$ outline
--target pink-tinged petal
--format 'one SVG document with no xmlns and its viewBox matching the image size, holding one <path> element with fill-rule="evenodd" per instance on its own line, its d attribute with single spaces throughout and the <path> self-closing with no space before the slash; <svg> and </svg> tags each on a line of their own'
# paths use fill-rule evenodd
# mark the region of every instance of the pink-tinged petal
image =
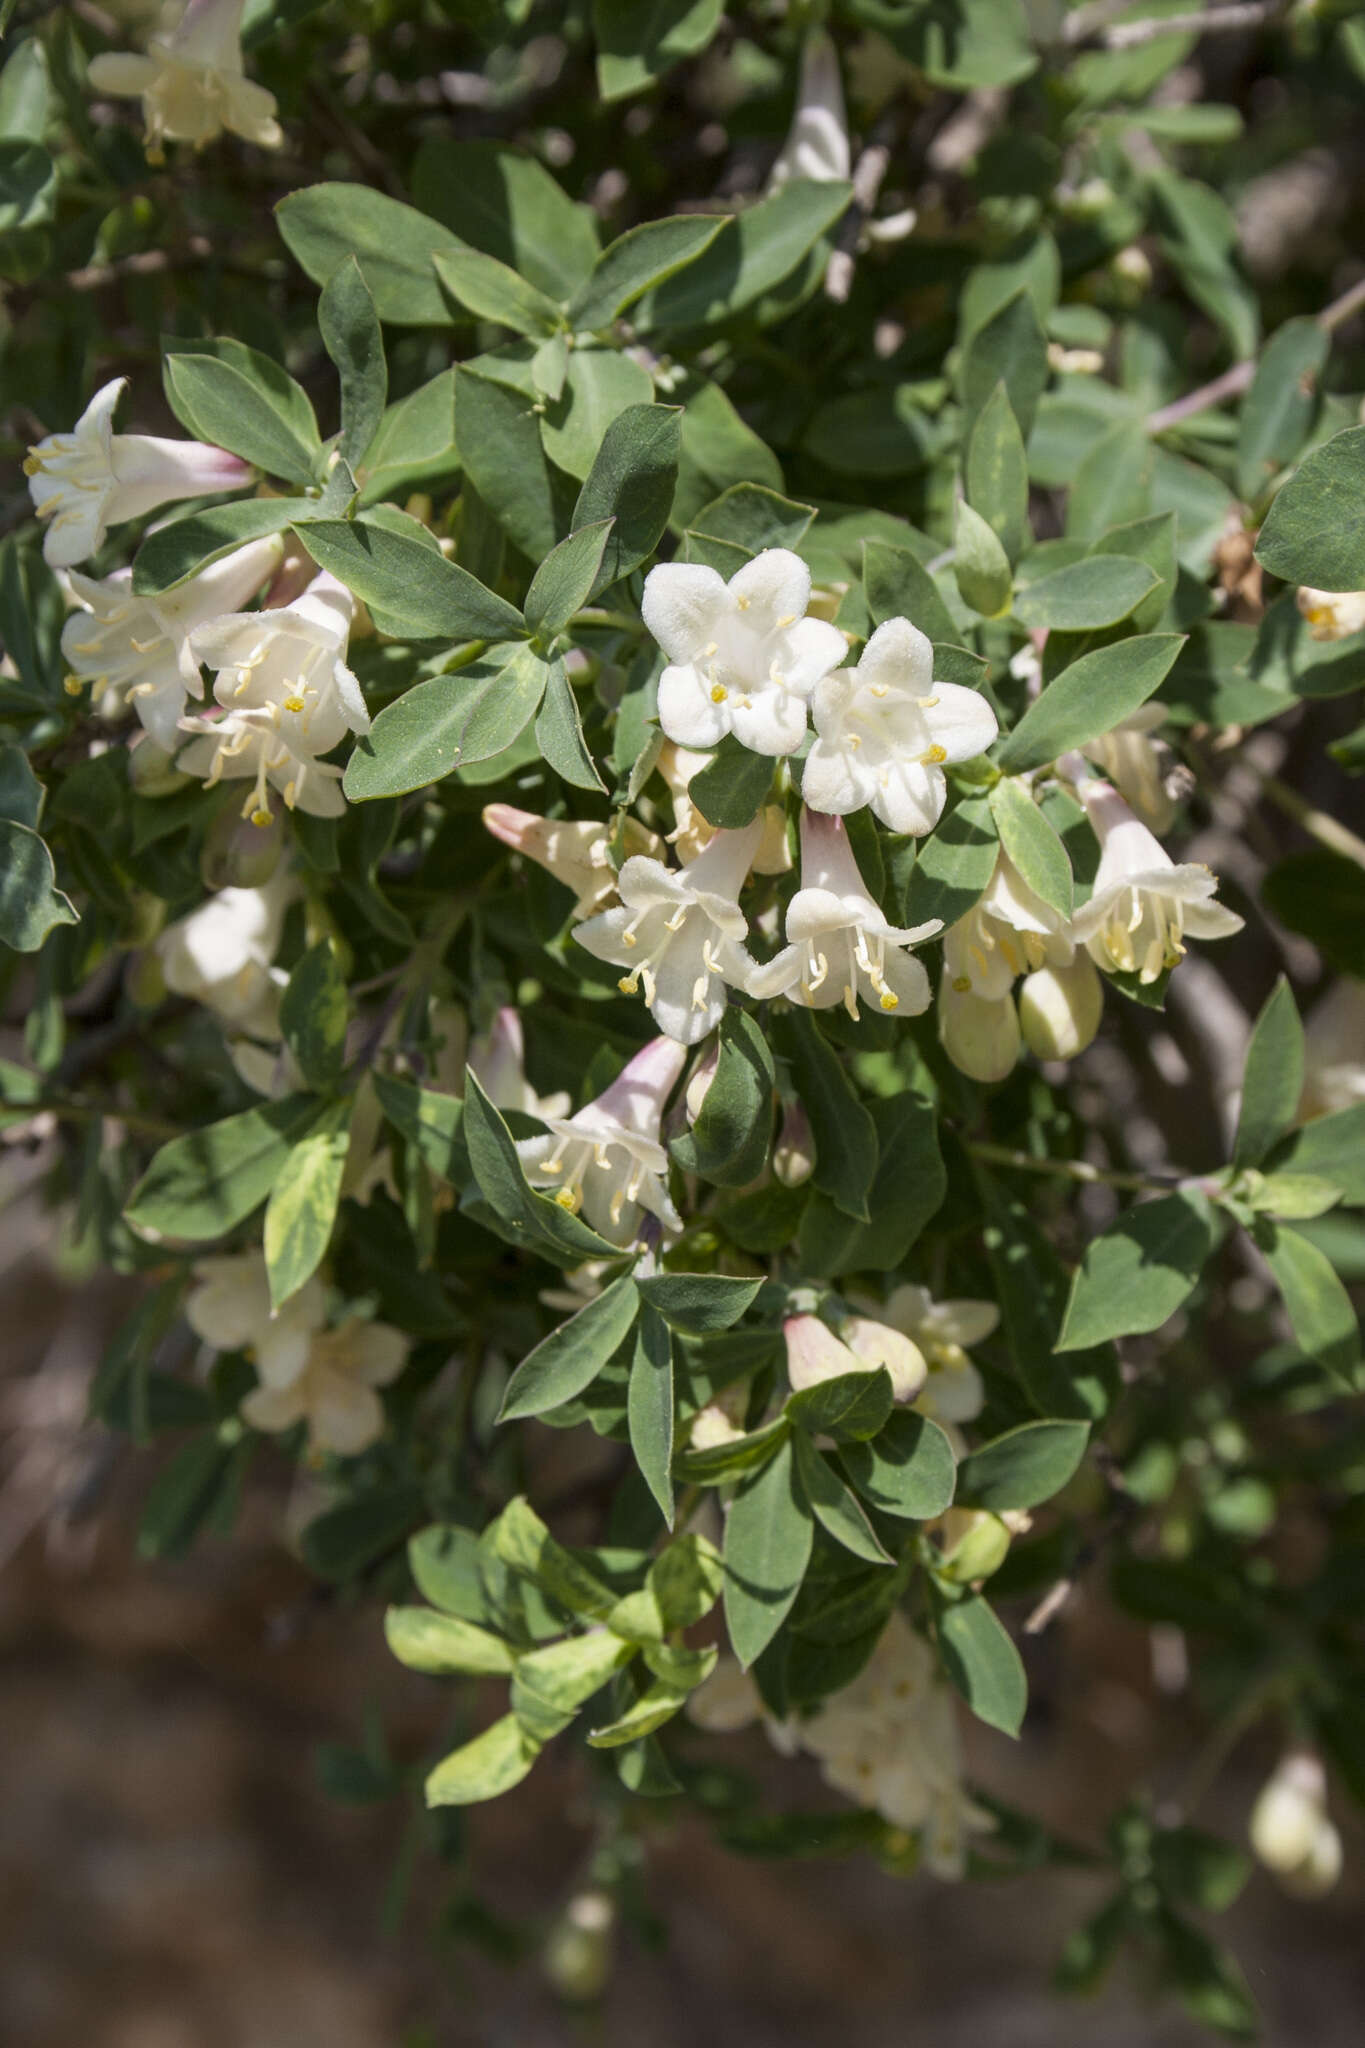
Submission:
<svg viewBox="0 0 1365 2048">
<path fill-rule="evenodd" d="M 747 700 L 733 698 L 729 706 L 731 727 L 737 739 L 754 753 L 780 758 L 793 753 L 801 746 L 807 731 L 807 714 L 804 699 L 792 693 L 775 689 L 762 689 Z"/>
<path fill-rule="evenodd" d="M 803 618 L 781 633 L 775 663 L 788 690 L 808 700 L 820 680 L 847 660 L 848 642 L 842 631 L 833 625 L 815 618 Z"/>
<path fill-rule="evenodd" d="M 801 978 L 801 946 L 793 944 L 784 948 L 771 960 L 755 964 L 748 973 L 744 985 L 745 991 L 756 1000 L 766 1000 L 786 993 Z"/>
<path fill-rule="evenodd" d="M 132 434 L 112 436 L 111 457 L 116 485 L 107 514 L 110 525 L 140 517 L 165 503 L 188 496 L 209 495 L 247 488 L 257 474 L 250 464 L 220 448 L 199 443 Z"/>
<path fill-rule="evenodd" d="M 787 1319 L 783 1326 L 788 1379 L 793 1392 L 800 1392 L 820 1383 L 856 1372 L 875 1369 L 854 1355 L 819 1318 L 808 1314 Z"/>
<path fill-rule="evenodd" d="M 856 1316 L 845 1320 L 841 1327 L 841 1338 L 860 1362 L 872 1368 L 885 1367 L 891 1378 L 894 1397 L 898 1402 L 909 1402 L 920 1391 L 927 1377 L 928 1367 L 917 1345 L 904 1333 L 874 1319 Z"/>
<path fill-rule="evenodd" d="M 596 1107 L 636 1134 L 657 1142 L 663 1108 L 687 1061 L 684 1046 L 667 1037 L 658 1037 L 633 1056 L 619 1076 L 596 1101 Z"/>
<path fill-rule="evenodd" d="M 905 617 L 895 617 L 878 626 L 868 640 L 858 665 L 858 676 L 861 683 L 889 689 L 901 690 L 917 696 L 936 694 L 933 676 L 933 648 L 930 639 Z"/>
<path fill-rule="evenodd" d="M 751 607 L 774 625 L 780 620 L 792 625 L 806 614 L 810 597 L 811 577 L 809 568 L 799 556 L 787 549 L 771 548 L 762 551 L 732 576 L 728 586 L 730 597 L 744 609 Z"/>
<path fill-rule="evenodd" d="M 658 720 L 664 734 L 678 745 L 707 751 L 716 746 L 731 728 L 730 701 L 714 702 L 710 687 L 698 670 L 690 666 L 669 666 L 662 672 L 658 688 Z"/>
<path fill-rule="evenodd" d="M 800 830 L 802 891 L 823 889 L 841 897 L 857 896 L 866 899 L 867 892 L 841 819 L 803 807 Z"/>
<path fill-rule="evenodd" d="M 716 570 L 699 564 L 666 563 L 654 567 L 646 578 L 641 607 L 645 625 L 671 662 L 686 664 L 716 636 L 715 620 L 729 608 L 724 581 Z"/>
<path fill-rule="evenodd" d="M 926 710 L 933 743 L 943 748 L 950 763 L 972 759 L 986 750 L 998 736 L 999 727 L 996 715 L 984 696 L 977 690 L 947 683 L 936 683 L 930 693 L 938 702 Z"/>
</svg>

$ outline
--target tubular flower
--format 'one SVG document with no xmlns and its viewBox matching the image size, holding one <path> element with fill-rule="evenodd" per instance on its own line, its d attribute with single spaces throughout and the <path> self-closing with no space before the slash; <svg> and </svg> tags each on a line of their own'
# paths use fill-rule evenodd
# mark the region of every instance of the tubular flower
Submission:
<svg viewBox="0 0 1365 2048">
<path fill-rule="evenodd" d="M 925 1358 L 928 1376 L 915 1406 L 938 1422 L 959 1423 L 973 1419 L 984 1405 L 984 1389 L 980 1373 L 967 1355 L 967 1347 L 986 1340 L 999 1324 L 999 1310 L 993 1302 L 970 1299 L 935 1302 L 926 1287 L 909 1282 L 896 1288 L 876 1313 L 886 1322 L 913 1340 Z"/>
<path fill-rule="evenodd" d="M 683 1044 L 693 1044 L 713 1031 L 725 1009 L 725 984 L 743 988 L 755 965 L 743 946 L 748 923 L 737 901 L 762 835 L 762 823 L 757 821 L 740 831 L 718 831 L 698 857 L 675 873 L 653 858 L 635 856 L 625 862 L 616 881 L 622 903 L 575 928 L 574 937 L 595 957 L 627 968 L 618 985 L 625 995 L 641 990 L 658 1028 Z"/>
<path fill-rule="evenodd" d="M 1102 847 L 1092 898 L 1072 918 L 1072 935 L 1087 946 L 1097 965 L 1106 971 L 1136 972 L 1144 985 L 1155 981 L 1183 957 L 1185 938 L 1210 939 L 1229 936 L 1242 928 L 1244 920 L 1214 900 L 1218 880 L 1205 865 L 1174 863 L 1115 790 L 1100 781 L 1084 788 L 1083 800 Z"/>
<path fill-rule="evenodd" d="M 1104 772 L 1129 804 L 1155 834 L 1168 830 L 1176 817 L 1177 805 L 1164 789 L 1162 753 L 1151 735 L 1165 720 L 1165 707 L 1148 703 L 1102 735 L 1083 744 L 1079 751 Z"/>
<path fill-rule="evenodd" d="M 856 1372 L 872 1372 L 885 1367 L 891 1379 L 894 1398 L 900 1402 L 912 1401 L 926 1382 L 927 1364 L 917 1345 L 901 1331 L 867 1316 L 847 1317 L 837 1337 L 819 1317 L 804 1315 L 787 1319 L 783 1326 L 789 1385 L 797 1393 L 821 1382 Z"/>
<path fill-rule="evenodd" d="M 946 972 L 940 981 L 937 1004 L 938 1036 L 946 1054 L 956 1069 L 981 1084 L 1003 1081 L 1014 1069 L 1021 1049 L 1021 1033 L 1018 1013 L 1011 993 L 993 997 L 959 989 Z"/>
<path fill-rule="evenodd" d="M 282 870 L 261 888 L 224 888 L 185 918 L 169 926 L 157 937 L 155 948 L 168 989 L 202 1003 L 237 1028 L 259 1037 L 274 1036 L 279 990 L 286 978 L 272 967 L 281 939 L 286 910 L 297 892 L 295 883 Z"/>
<path fill-rule="evenodd" d="M 914 928 L 893 928 L 867 893 L 841 820 L 806 810 L 801 817 L 802 885 L 789 906 L 786 918 L 787 948 L 751 973 L 747 989 L 757 998 L 782 994 L 805 1007 L 826 1008 L 842 1002 L 856 1021 L 859 997 L 883 1011 L 917 1016 L 928 1007 L 930 992 L 926 970 L 905 950 L 942 930 L 938 919 Z"/>
<path fill-rule="evenodd" d="M 1336 592 L 1301 586 L 1296 593 L 1296 603 L 1301 614 L 1310 626 L 1312 639 L 1319 641 L 1336 641 L 1365 630 L 1365 591 Z"/>
<path fill-rule="evenodd" d="M 837 47 L 826 32 L 814 29 L 805 38 L 796 107 L 791 127 L 769 177 L 768 190 L 775 191 L 795 177 L 827 182 L 849 178 L 851 161 L 850 143 Z"/>
<path fill-rule="evenodd" d="M 284 551 L 276 536 L 249 543 L 154 599 L 133 594 L 131 570 L 125 568 L 100 581 L 71 570 L 68 581 L 83 610 L 66 620 L 61 649 L 74 677 L 91 681 L 102 695 L 97 707 L 104 717 L 115 717 L 127 702 L 158 745 L 170 752 L 178 743 L 178 726 L 188 695 L 202 696 L 200 667 L 189 647 L 189 634 L 199 625 L 249 601 L 271 573 Z"/>
<path fill-rule="evenodd" d="M 548 819 L 504 803 L 486 805 L 481 816 L 485 827 L 495 838 L 545 869 L 575 894 L 575 914 L 582 919 L 603 908 L 616 894 L 616 875 L 611 862 L 608 827 L 597 820 Z M 625 844 L 630 854 L 662 852 L 662 841 L 632 818 L 625 820 Z"/>
<path fill-rule="evenodd" d="M 998 857 L 990 883 L 975 908 L 949 928 L 944 938 L 944 978 L 958 994 L 972 993 L 987 1001 L 1007 996 L 1017 976 L 1050 965 L 1066 965 L 1074 956 L 1075 948 L 1063 917 L 1029 887 L 1003 851 Z"/>
<path fill-rule="evenodd" d="M 810 571 L 796 554 L 776 547 L 759 553 L 726 583 L 716 570 L 702 565 L 672 563 L 656 566 L 646 579 L 642 608 L 645 623 L 669 660 L 659 682 L 658 718 L 665 735 L 683 748 L 710 749 L 730 733 L 754 752 L 777 757 L 798 749 L 807 731 L 807 703 L 816 685 L 847 652 L 847 639 L 835 626 L 806 616 L 811 590 Z"/>
<path fill-rule="evenodd" d="M 241 813 L 263 828 L 271 824 L 273 816 L 267 792 L 270 787 L 280 792 L 287 808 L 318 816 L 341 816 L 346 808 L 340 785 L 343 771 L 334 765 L 294 753 L 279 735 L 271 709 L 245 709 L 214 716 L 182 718 L 181 729 L 192 736 L 176 760 L 180 771 L 202 778 L 210 789 L 221 780 L 249 780 L 252 784 Z"/>
<path fill-rule="evenodd" d="M 516 1149 L 532 1185 L 553 1190 L 555 1200 L 573 1214 L 581 1210 L 589 1224 L 611 1242 L 623 1246 L 634 1241 L 647 1211 L 673 1233 L 684 1227 L 667 1191 L 668 1158 L 660 1139 L 660 1122 L 667 1100 L 687 1061 L 683 1045 L 661 1036 L 637 1053 L 605 1092 L 570 1118 L 543 1117 L 551 1136 L 520 1141 Z"/>
<path fill-rule="evenodd" d="M 520 1014 L 513 1006 L 500 1007 L 488 1031 L 476 1037 L 469 1046 L 467 1066 L 491 1101 L 499 1110 L 514 1110 L 543 1118 L 564 1116 L 570 1107 L 570 1096 L 563 1090 L 541 1099 L 527 1080 L 524 1067 L 524 1040 Z"/>
<path fill-rule="evenodd" d="M 272 93 L 245 77 L 240 37 L 245 0 L 188 0 L 183 16 L 169 36 L 152 38 L 146 55 L 112 53 L 96 56 L 89 65 L 89 81 L 96 92 L 142 99 L 147 153 L 152 162 L 162 161 L 164 141 L 187 141 L 199 149 L 226 130 L 262 147 L 276 148 L 284 141 Z"/>
<path fill-rule="evenodd" d="M 38 519 L 48 521 L 43 554 L 50 568 L 69 568 L 86 560 L 103 544 L 109 527 L 138 518 L 171 501 L 244 488 L 255 474 L 249 465 L 225 450 L 197 442 L 112 433 L 112 417 L 127 380 L 120 377 L 100 388 L 70 433 L 49 435 L 31 448 L 23 466 Z"/>
<path fill-rule="evenodd" d="M 802 792 L 805 803 L 814 810 L 843 816 L 866 806 L 892 831 L 923 836 L 932 831 L 943 811 L 947 789 L 942 763 L 964 761 L 982 753 L 998 735 L 998 721 L 986 700 L 975 690 L 933 680 L 933 648 L 928 638 L 905 618 L 888 619 L 871 635 L 856 669 L 839 669 L 819 681 L 812 699 L 817 737 L 803 769 Z"/>
</svg>

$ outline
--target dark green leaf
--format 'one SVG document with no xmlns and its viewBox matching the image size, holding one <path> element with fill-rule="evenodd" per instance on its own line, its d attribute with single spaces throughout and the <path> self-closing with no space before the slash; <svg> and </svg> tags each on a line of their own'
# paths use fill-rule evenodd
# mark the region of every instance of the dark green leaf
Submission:
<svg viewBox="0 0 1365 2048">
<path fill-rule="evenodd" d="M 863 1442 L 876 1436 L 890 1416 L 894 1402 L 891 1376 L 883 1366 L 873 1370 L 856 1370 L 820 1382 L 788 1396 L 784 1411 L 789 1420 L 810 1435 L 827 1435 L 842 1443 Z"/>
<path fill-rule="evenodd" d="M 1183 1190 L 1135 1205 L 1103 1235 L 1091 1242 L 1074 1277 L 1057 1348 L 1060 1353 L 1083 1350 L 1112 1337 L 1157 1330 L 1191 1294 L 1222 1232 L 1207 1198 L 1194 1190 Z"/>
<path fill-rule="evenodd" d="M 1295 1123 L 1304 1077 L 1304 1035 L 1291 988 L 1281 975 L 1259 1015 L 1247 1051 L 1238 1124 L 1233 1153 L 1233 1165 L 1240 1168 L 1259 1166 L 1271 1149 Z"/>
<path fill-rule="evenodd" d="M 337 450 L 353 472 L 368 454 L 384 412 L 387 395 L 387 370 L 381 330 L 374 303 L 355 257 L 350 255 L 330 277 L 322 293 L 318 310 L 319 331 L 328 354 L 338 371 L 341 396 L 341 430 Z"/>
<path fill-rule="evenodd" d="M 185 407 L 203 436 L 272 475 L 305 484 L 313 480 L 322 449 L 316 431 L 309 438 L 299 433 L 294 414 L 283 409 L 272 392 L 229 363 L 199 353 L 177 352 L 166 356 L 164 368 L 168 391 L 174 402 Z"/>
<path fill-rule="evenodd" d="M 55 867 L 46 843 L 26 825 L 9 818 L 0 818 L 0 943 L 24 954 L 39 951 L 55 926 L 76 924 L 79 916 L 66 894 L 55 886 Z"/>
<path fill-rule="evenodd" d="M 952 1682 L 978 1718 L 1010 1735 L 1018 1735 L 1027 1706 L 1027 1681 L 1018 1650 L 988 1603 L 977 1594 L 941 1608 L 938 1619 L 938 1641 L 944 1664 Z"/>
<path fill-rule="evenodd" d="M 462 641 L 479 639 L 506 640 L 525 632 L 521 614 L 503 600 L 409 529 L 419 524 L 394 513 L 383 524 L 373 511 L 355 520 L 309 521 L 301 537 L 314 559 L 360 597 L 394 637 Z"/>
<path fill-rule="evenodd" d="M 839 1058 L 805 1009 L 794 1009 L 785 1021 L 785 1040 L 800 1098 L 809 1118 L 817 1152 L 812 1181 L 845 1215 L 864 1223 L 869 1222 L 868 1194 L 878 1166 L 877 1129 L 868 1108 L 861 1102 Z"/>
<path fill-rule="evenodd" d="M 1014 774 L 1043 765 L 1113 727 L 1138 709 L 1158 688 L 1170 670 L 1184 642 L 1181 635 L 1165 634 L 1133 637 L 1098 648 L 1070 664 L 1044 690 L 997 749 L 994 759 L 1004 772 Z"/>
<path fill-rule="evenodd" d="M 673 1526 L 673 1492 L 671 1474 L 674 1433 L 674 1367 L 672 1337 L 662 1317 L 646 1302 L 640 1314 L 630 1374 L 627 1408 L 631 1448 L 638 1468 L 669 1528 Z"/>
<path fill-rule="evenodd" d="M 579 526 L 546 557 L 537 570 L 527 594 L 523 613 L 532 633 L 549 639 L 562 630 L 600 584 L 600 569 L 613 524 L 610 518 L 588 525 Z"/>
<path fill-rule="evenodd" d="M 1160 579 L 1146 564 L 1124 556 L 1094 553 L 1019 590 L 1012 613 L 1025 628 L 1075 632 L 1106 628 L 1130 616 L 1159 585 Z"/>
<path fill-rule="evenodd" d="M 742 1482 L 729 1509 L 726 1523 L 724 1608 L 730 1645 L 746 1670 L 765 1649 L 788 1614 L 800 1588 L 813 1541 L 812 1517 L 798 1489 L 792 1442 L 787 1437 L 760 1471 Z"/>
<path fill-rule="evenodd" d="M 914 1410 L 896 1410 L 872 1442 L 846 1444 L 841 1451 L 842 1464 L 858 1492 L 876 1509 L 899 1518 L 921 1521 L 936 1518 L 951 1504 L 957 1472 L 951 1445 L 942 1428 Z"/>
<path fill-rule="evenodd" d="M 448 327 L 451 323 L 450 307 L 437 279 L 433 258 L 438 251 L 458 257 L 465 244 L 427 215 L 367 186 L 322 182 L 290 194 L 277 204 L 276 217 L 281 235 L 296 260 L 317 285 L 324 285 L 348 257 L 356 257 L 380 318 L 400 325 Z"/>
<path fill-rule="evenodd" d="M 687 790 L 690 798 L 707 822 L 719 828 L 739 829 L 751 823 L 772 789 L 773 759 L 744 747 L 732 734 L 724 736 L 708 764 L 692 777 Z"/>
<path fill-rule="evenodd" d="M 343 788 L 353 802 L 400 795 L 444 778 L 457 768 L 496 758 L 510 747 L 538 713 L 549 675 L 549 665 L 527 645 L 508 644 L 492 648 L 487 656 L 454 673 L 435 676 L 407 691 L 377 716 L 369 733 L 357 743 L 347 764 Z"/>
<path fill-rule="evenodd" d="M 508 1384 L 498 1419 L 505 1422 L 546 1412 L 577 1396 L 588 1386 L 624 1342 L 635 1322 L 639 1304 L 635 1281 L 627 1274 L 612 1282 L 603 1293 L 558 1326 L 518 1365 Z"/>
<path fill-rule="evenodd" d="M 998 1512 L 1040 1506 L 1066 1485 L 1078 1467 L 1088 1441 L 1089 1424 L 1068 1420 L 1042 1420 L 1017 1426 L 972 1452 L 959 1467 L 956 1499 L 964 1504 Z"/>
<path fill-rule="evenodd" d="M 1359 1387 L 1360 1324 L 1349 1295 L 1324 1252 L 1300 1233 L 1277 1224 L 1258 1224 L 1258 1239 L 1283 1299 L 1295 1340 L 1304 1353 L 1351 1390 Z"/>
<path fill-rule="evenodd" d="M 309 1087 L 325 1091 L 338 1084 L 344 1065 L 346 1034 L 351 1012 L 344 978 L 334 947 L 322 940 L 305 954 L 292 970 L 280 1003 L 280 1027 Z"/>
<path fill-rule="evenodd" d="M 719 1057 L 717 1069 L 692 1128 L 671 1141 L 670 1152 L 682 1168 L 720 1186 L 744 1188 L 757 1177 L 766 1161 L 771 1132 L 775 1068 L 766 1039 L 751 1015 L 735 1006 L 724 1013 L 719 1029 Z"/>
<path fill-rule="evenodd" d="M 931 837 L 921 841 L 906 900 L 904 921 L 912 926 L 938 918 L 946 928 L 973 909 L 991 881 L 998 853 L 997 829 L 988 796 L 965 798 L 946 814 Z"/>
<path fill-rule="evenodd" d="M 879 1564 L 892 1564 L 893 1560 L 883 1547 L 859 1501 L 806 1435 L 799 1433 L 793 1439 L 796 1463 L 797 1482 L 823 1528 L 843 1548 L 863 1560 Z"/>
<path fill-rule="evenodd" d="M 1316 319 L 1303 317 L 1286 320 L 1265 345 L 1240 415 L 1236 472 L 1237 490 L 1251 502 L 1262 495 L 1282 467 L 1295 458 L 1311 430 L 1319 403 L 1319 381 L 1330 351 L 1330 334 Z"/>
<path fill-rule="evenodd" d="M 639 224 L 618 238 L 599 257 L 591 275 L 569 304 L 568 316 L 577 331 L 606 328 L 638 298 L 700 257 L 728 221 L 724 215 L 679 214 Z"/>
<path fill-rule="evenodd" d="M 1327 590 L 1353 591 L 1365 588 L 1365 426 L 1345 429 L 1308 454 L 1274 499 L 1259 535 L 1255 554 L 1264 567 L 1287 581 Z"/>
<path fill-rule="evenodd" d="M 609 423 L 573 511 L 574 529 L 612 518 L 614 522 L 603 556 L 597 588 L 605 588 L 630 572 L 653 552 L 666 527 L 676 482 L 681 436 L 681 408 L 650 404 L 628 407 Z"/>
<path fill-rule="evenodd" d="M 663 1272 L 642 1279 L 639 1284 L 641 1294 L 670 1326 L 685 1336 L 704 1337 L 733 1327 L 752 1304 L 762 1284 L 760 1280 L 701 1273 Z"/>
<path fill-rule="evenodd" d="M 972 426 L 1002 382 L 1021 433 L 1026 440 L 1032 429 L 1037 404 L 1048 381 L 1047 344 L 1030 291 L 1022 288 L 973 333 L 965 352 L 962 375 L 963 404 L 967 420 Z"/>
</svg>

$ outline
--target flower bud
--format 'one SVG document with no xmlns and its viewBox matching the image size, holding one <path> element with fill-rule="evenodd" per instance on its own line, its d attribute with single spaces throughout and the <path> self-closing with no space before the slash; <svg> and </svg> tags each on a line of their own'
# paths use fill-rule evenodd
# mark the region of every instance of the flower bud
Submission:
<svg viewBox="0 0 1365 2048">
<path fill-rule="evenodd" d="M 1101 977 L 1087 953 L 1079 951 L 1069 965 L 1046 967 L 1026 976 L 1017 993 L 1017 1014 L 1023 1037 L 1030 1051 L 1040 1059 L 1071 1060 L 1094 1040 L 1102 1017 L 1104 998 Z"/>
<path fill-rule="evenodd" d="M 1324 1896 L 1334 1888 L 1341 1874 L 1343 1854 L 1340 1834 L 1331 1820 L 1324 1816 L 1317 1827 L 1307 1858 L 1291 1871 L 1280 1873 L 1280 1882 L 1293 1896 L 1308 1900 Z"/>
<path fill-rule="evenodd" d="M 218 814 L 206 834 L 200 861 L 201 875 L 206 887 L 214 892 L 228 887 L 257 888 L 264 886 L 274 874 L 282 853 L 285 827 L 283 810 L 272 815 L 269 823 L 262 827 L 241 816 L 235 806 Z"/>
<path fill-rule="evenodd" d="M 128 762 L 129 780 L 136 794 L 151 799 L 167 796 L 192 783 L 194 779 L 175 768 L 173 755 L 146 736 L 130 746 Z"/>
<path fill-rule="evenodd" d="M 793 1102 L 786 1105 L 772 1161 L 774 1174 L 782 1185 L 793 1189 L 808 1180 L 814 1169 L 814 1143 L 808 1116 L 801 1102 Z"/>
<path fill-rule="evenodd" d="M 1013 999 L 1007 995 L 994 1001 L 954 988 L 946 973 L 940 985 L 938 1008 L 939 1036 L 947 1057 L 958 1070 L 978 1082 L 997 1082 L 1007 1077 L 1018 1060 L 1021 1042 L 1019 1021 Z"/>
<path fill-rule="evenodd" d="M 986 1510 L 952 1508 L 942 1517 L 941 1530 L 946 1541 L 940 1575 L 955 1584 L 970 1584 L 990 1576 L 1005 1562 L 1012 1534 L 1002 1519 Z"/>
<path fill-rule="evenodd" d="M 687 1084 L 684 1099 L 688 1124 L 695 1124 L 701 1113 L 706 1096 L 716 1075 L 719 1059 L 719 1045 L 713 1040 L 698 1062 Z"/>
<path fill-rule="evenodd" d="M 615 1907 L 610 1895 L 598 1889 L 583 1890 L 572 1899 L 548 1935 L 542 1955 L 542 1969 L 555 1992 L 567 2002 L 588 2004 L 600 1997 L 609 1979 Z"/>
<path fill-rule="evenodd" d="M 1340 1869 L 1340 1842 L 1326 1812 L 1326 1777 L 1320 1760 L 1310 1752 L 1295 1751 L 1285 1755 L 1255 1801 L 1249 1824 L 1249 1839 L 1257 1858 L 1289 1887 L 1314 1897 L 1331 1888 Z"/>
<path fill-rule="evenodd" d="M 885 1368 L 891 1379 L 894 1398 L 901 1403 L 912 1401 L 921 1390 L 928 1376 L 928 1365 L 918 1346 L 904 1332 L 869 1317 L 851 1316 L 841 1326 L 841 1339 L 852 1353 L 857 1366 L 870 1370 Z"/>
</svg>

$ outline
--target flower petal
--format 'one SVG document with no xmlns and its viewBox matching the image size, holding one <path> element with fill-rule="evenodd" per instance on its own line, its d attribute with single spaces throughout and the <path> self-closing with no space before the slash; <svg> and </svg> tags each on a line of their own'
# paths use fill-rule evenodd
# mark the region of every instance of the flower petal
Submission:
<svg viewBox="0 0 1365 2048">
<path fill-rule="evenodd" d="M 776 757 L 791 754 L 799 748 L 807 733 L 807 713 L 804 698 L 784 689 L 771 688 L 757 691 L 746 701 L 739 699 L 732 700 L 730 724 L 736 738 L 755 753 Z"/>
<path fill-rule="evenodd" d="M 933 648 L 928 636 L 904 617 L 895 617 L 878 626 L 868 640 L 858 664 L 858 682 L 904 691 L 917 696 L 936 694 L 933 676 Z"/>
<path fill-rule="evenodd" d="M 965 761 L 982 753 L 994 742 L 999 732 L 998 720 L 991 706 L 979 691 L 951 683 L 934 683 L 931 694 L 938 702 L 923 708 L 933 743 L 944 748 L 947 759 L 951 762 Z"/>
<path fill-rule="evenodd" d="M 775 625 L 780 618 L 793 621 L 803 617 L 809 605 L 812 575 L 805 562 L 790 549 L 770 548 L 760 552 L 731 577 L 728 587 L 730 598 L 739 602 L 741 609 L 752 607 Z"/>
<path fill-rule="evenodd" d="M 658 720 L 665 735 L 679 745 L 700 750 L 714 748 L 731 728 L 729 701 L 715 702 L 705 679 L 694 666 L 667 666 L 661 675 L 658 688 Z"/>
<path fill-rule="evenodd" d="M 704 565 L 675 563 L 658 564 L 646 577 L 641 608 L 646 626 L 671 662 L 687 665 L 708 642 L 716 637 L 715 620 L 728 607 L 725 582 L 717 571 Z"/>
</svg>

